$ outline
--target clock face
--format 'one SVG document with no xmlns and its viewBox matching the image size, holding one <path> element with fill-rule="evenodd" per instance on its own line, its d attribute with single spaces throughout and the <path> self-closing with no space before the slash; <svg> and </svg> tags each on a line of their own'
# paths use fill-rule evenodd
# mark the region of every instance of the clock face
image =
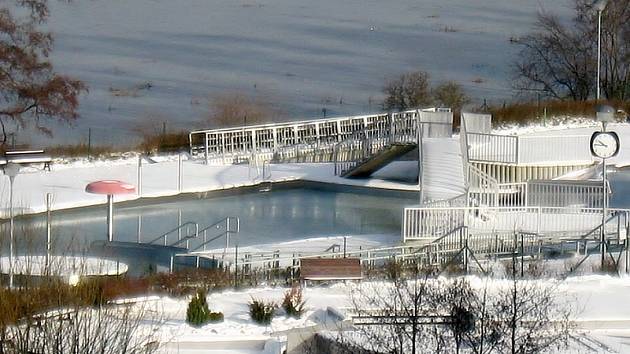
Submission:
<svg viewBox="0 0 630 354">
<path fill-rule="evenodd" d="M 608 158 L 612 157 L 616 155 L 619 149 L 619 140 L 617 134 L 613 132 L 595 132 L 591 138 L 591 150 L 592 154 L 600 158 Z"/>
</svg>

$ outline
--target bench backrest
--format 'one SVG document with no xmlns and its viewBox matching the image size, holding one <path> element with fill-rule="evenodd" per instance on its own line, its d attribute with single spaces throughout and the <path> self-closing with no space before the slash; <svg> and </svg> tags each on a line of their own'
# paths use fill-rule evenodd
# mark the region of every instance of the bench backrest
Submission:
<svg viewBox="0 0 630 354">
<path fill-rule="evenodd" d="M 362 272 L 360 258 L 305 258 L 300 260 L 300 277 L 305 280 L 353 280 L 362 279 Z"/>
</svg>

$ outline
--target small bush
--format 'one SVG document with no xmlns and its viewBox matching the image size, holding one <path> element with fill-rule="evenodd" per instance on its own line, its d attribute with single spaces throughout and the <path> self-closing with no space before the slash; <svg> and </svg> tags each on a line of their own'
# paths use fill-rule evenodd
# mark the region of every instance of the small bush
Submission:
<svg viewBox="0 0 630 354">
<path fill-rule="evenodd" d="M 305 306 L 306 302 L 303 298 L 302 288 L 298 286 L 294 286 L 288 291 L 284 294 L 284 298 L 282 303 L 282 307 L 285 311 L 288 316 L 296 318 L 300 318 L 305 310 Z"/>
<path fill-rule="evenodd" d="M 253 298 L 249 305 L 249 311 L 251 317 L 256 323 L 266 325 L 270 324 L 273 318 L 275 311 L 278 307 L 276 303 L 272 302 L 267 302 Z"/>
<path fill-rule="evenodd" d="M 199 327 L 209 322 L 221 322 L 224 318 L 222 313 L 218 312 L 211 312 L 208 307 L 206 299 L 206 292 L 200 289 L 195 296 L 191 299 L 187 309 L 187 314 L 186 320 L 190 325 Z"/>
<path fill-rule="evenodd" d="M 610 259 L 611 258 L 606 258 L 603 263 L 603 265 L 599 263 L 598 263 L 591 268 L 593 268 L 593 272 L 598 273 L 604 274 L 617 275 L 618 274 L 618 270 L 617 265 L 614 260 Z"/>
</svg>

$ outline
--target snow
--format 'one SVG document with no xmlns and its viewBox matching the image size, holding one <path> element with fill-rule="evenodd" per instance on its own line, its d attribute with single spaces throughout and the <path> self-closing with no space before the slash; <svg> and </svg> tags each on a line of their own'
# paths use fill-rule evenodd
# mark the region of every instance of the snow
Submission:
<svg viewBox="0 0 630 354">
<path fill-rule="evenodd" d="M 160 333 L 161 338 L 170 338 L 169 348 L 178 347 L 181 353 L 198 353 L 192 349 L 186 351 L 186 346 L 194 348 L 193 343 L 204 344 L 206 348 L 214 348 L 218 345 L 251 340 L 284 339 L 285 331 L 294 328 L 311 326 L 322 322 L 321 313 L 331 305 L 343 314 L 351 308 L 349 294 L 354 284 L 337 283 L 327 287 L 321 286 L 304 288 L 304 293 L 307 303 L 307 311 L 301 319 L 293 319 L 279 313 L 268 327 L 256 325 L 249 318 L 247 303 L 253 298 L 280 302 L 287 288 L 277 288 L 263 287 L 236 291 L 230 290 L 212 293 L 207 298 L 209 306 L 213 311 L 223 311 L 225 318 L 224 323 L 208 324 L 199 328 L 193 328 L 185 323 L 185 315 L 188 299 L 178 299 L 162 297 L 159 302 L 169 320 L 161 326 Z M 547 285 L 558 286 L 557 292 L 558 300 L 571 305 L 574 309 L 574 319 L 577 325 L 574 335 L 587 341 L 597 341 L 605 343 L 606 347 L 620 353 L 630 350 L 629 342 L 620 338 L 629 338 L 630 332 L 627 326 L 630 322 L 630 308 L 625 306 L 627 294 L 630 289 L 630 277 L 625 276 L 617 277 L 598 275 L 587 275 L 567 278 L 563 281 L 550 279 L 532 280 Z M 492 291 L 504 286 L 509 286 L 510 280 L 472 276 L 467 276 L 473 288 L 487 287 Z M 574 343 L 568 352 L 582 352 L 587 349 Z M 378 282 L 363 282 L 367 286 L 383 286 Z M 257 351 L 234 351 L 240 353 L 264 353 L 261 349 Z M 213 353 L 216 351 L 210 350 L 203 352 Z"/>
</svg>

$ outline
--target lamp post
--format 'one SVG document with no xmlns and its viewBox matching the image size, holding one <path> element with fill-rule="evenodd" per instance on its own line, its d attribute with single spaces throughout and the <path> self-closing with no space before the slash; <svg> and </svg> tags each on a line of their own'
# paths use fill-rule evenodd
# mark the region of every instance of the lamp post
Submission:
<svg viewBox="0 0 630 354">
<path fill-rule="evenodd" d="M 606 7 L 608 0 L 598 0 L 594 2 L 593 7 L 598 13 L 598 36 L 597 59 L 597 70 L 596 93 L 596 99 L 599 100 L 600 98 L 600 79 L 601 57 L 601 19 L 602 13 Z"/>
<path fill-rule="evenodd" d="M 605 261 L 606 246 L 605 229 L 608 199 L 606 158 L 602 156 L 602 223 L 600 237 L 601 267 L 603 269 Z M 615 110 L 611 107 L 606 105 L 602 105 L 597 107 L 596 119 L 602 123 L 602 132 L 606 132 L 606 124 L 613 121 L 614 119 Z M 617 150 L 610 156 L 614 156 L 618 150 L 618 145 Z"/>
<path fill-rule="evenodd" d="M 10 223 L 10 230 L 9 261 L 9 288 L 13 288 L 14 280 L 13 258 L 14 254 L 14 218 L 13 201 L 14 185 L 15 177 L 19 174 L 20 166 L 18 163 L 8 162 L 4 168 L 4 174 L 9 177 L 10 185 L 9 209 Z"/>
</svg>

